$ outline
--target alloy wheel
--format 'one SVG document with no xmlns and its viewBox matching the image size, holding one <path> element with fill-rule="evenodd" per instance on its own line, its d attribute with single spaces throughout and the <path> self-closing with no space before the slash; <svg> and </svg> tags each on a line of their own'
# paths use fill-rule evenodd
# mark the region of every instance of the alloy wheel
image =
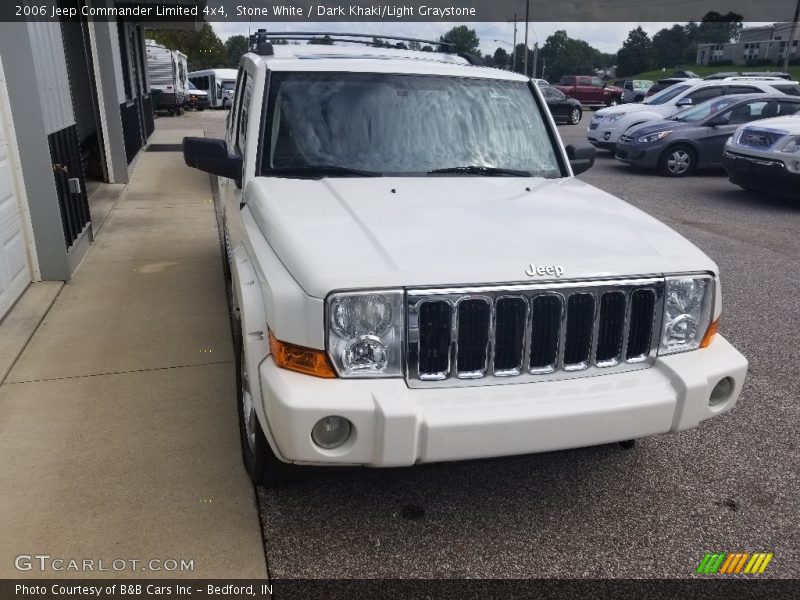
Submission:
<svg viewBox="0 0 800 600">
<path fill-rule="evenodd" d="M 581 116 L 581 112 L 579 108 L 578 107 L 574 107 L 571 112 L 570 119 L 570 124 L 574 125 L 578 123 L 580 120 Z"/>
</svg>

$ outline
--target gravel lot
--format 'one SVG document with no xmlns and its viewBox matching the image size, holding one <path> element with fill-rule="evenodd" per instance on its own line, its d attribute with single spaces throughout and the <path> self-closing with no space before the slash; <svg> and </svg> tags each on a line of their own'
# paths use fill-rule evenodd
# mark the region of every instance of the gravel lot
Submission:
<svg viewBox="0 0 800 600">
<path fill-rule="evenodd" d="M 722 269 L 724 302 L 722 332 L 751 362 L 746 386 L 735 411 L 680 434 L 641 440 L 632 451 L 615 445 L 504 459 L 393 470 L 344 469 L 315 471 L 277 490 L 258 489 L 269 572 L 275 578 L 460 577 L 690 577 L 706 550 L 775 552 L 767 574 L 773 577 L 796 577 L 800 566 L 798 447 L 800 380 L 790 362 L 800 335 L 800 234 L 800 203 L 758 197 L 730 184 L 720 171 L 675 180 L 629 169 L 601 151 L 594 167 L 580 178 L 624 199 L 670 225 L 709 254 Z M 589 112 L 578 126 L 559 127 L 565 143 L 584 140 Z"/>
</svg>

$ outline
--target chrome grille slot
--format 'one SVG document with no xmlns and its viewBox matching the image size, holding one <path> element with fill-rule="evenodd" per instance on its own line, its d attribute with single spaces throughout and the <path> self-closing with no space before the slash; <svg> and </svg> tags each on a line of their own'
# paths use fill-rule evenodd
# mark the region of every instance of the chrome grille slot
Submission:
<svg viewBox="0 0 800 600">
<path fill-rule="evenodd" d="M 466 378 L 483 377 L 486 371 L 487 364 L 490 314 L 490 302 L 486 299 L 465 299 L 458 303 L 457 339 L 456 368 L 459 377 Z"/>
<path fill-rule="evenodd" d="M 554 371 L 558 363 L 559 334 L 562 318 L 562 297 L 557 295 L 537 295 L 532 302 L 532 312 L 531 343 L 529 366 L 532 371 L 538 373 L 548 373 Z"/>
<path fill-rule="evenodd" d="M 655 294 L 650 290 L 638 290 L 633 293 L 631 298 L 630 325 L 626 355 L 626 360 L 641 360 L 645 359 L 650 348 L 653 328 L 653 309 L 655 301 Z"/>
<path fill-rule="evenodd" d="M 421 378 L 436 379 L 444 379 L 449 372 L 450 335 L 451 329 L 451 312 L 448 303 L 440 301 L 429 301 L 422 304 L 419 311 L 419 373 Z"/>
<path fill-rule="evenodd" d="M 525 345 L 525 337 L 526 321 L 528 309 L 527 300 L 521 297 L 500 297 L 495 304 L 494 351 L 493 367 L 495 375 L 500 376 L 518 375 L 521 371 Z"/>
<path fill-rule="evenodd" d="M 620 357 L 624 332 L 626 308 L 626 298 L 624 292 L 607 292 L 601 295 L 600 308 L 600 314 L 595 355 L 595 365 L 602 367 L 616 365 Z"/>
<path fill-rule="evenodd" d="M 407 335 L 406 374 L 409 387 L 449 387 L 531 382 L 606 374 L 648 368 L 655 360 L 663 313 L 664 279 L 656 277 L 637 279 L 458 288 L 407 290 Z"/>
<path fill-rule="evenodd" d="M 594 320 L 594 310 L 595 304 L 593 295 L 586 293 L 576 293 L 569 296 L 567 304 L 566 330 L 564 344 L 563 363 L 564 369 L 568 371 L 588 368 L 592 339 L 592 327 Z"/>
</svg>

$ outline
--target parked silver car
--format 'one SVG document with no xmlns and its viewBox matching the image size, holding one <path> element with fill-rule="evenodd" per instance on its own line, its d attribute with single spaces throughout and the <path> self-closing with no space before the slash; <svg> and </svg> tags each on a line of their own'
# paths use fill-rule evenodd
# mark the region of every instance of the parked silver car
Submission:
<svg viewBox="0 0 800 600">
<path fill-rule="evenodd" d="M 677 177 L 688 175 L 696 169 L 722 166 L 725 143 L 738 126 L 755 120 L 778 116 L 783 116 L 800 112 L 800 97 L 788 96 L 781 94 L 745 94 L 716 97 L 696 106 L 680 112 L 665 120 L 653 121 L 630 129 L 622 135 L 616 145 L 615 156 L 620 161 L 640 167 L 658 169 L 663 175 Z"/>
</svg>

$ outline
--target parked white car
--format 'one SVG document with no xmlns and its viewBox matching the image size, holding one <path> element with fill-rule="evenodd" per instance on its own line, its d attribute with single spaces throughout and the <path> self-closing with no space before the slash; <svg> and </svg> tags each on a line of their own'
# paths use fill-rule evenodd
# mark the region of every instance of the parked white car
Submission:
<svg viewBox="0 0 800 600">
<path fill-rule="evenodd" d="M 788 81 L 778 77 L 729 77 L 721 80 L 710 80 L 692 79 L 673 85 L 638 104 L 629 104 L 601 109 L 594 114 L 587 131 L 587 140 L 597 148 L 614 151 L 618 140 L 629 129 L 647 122 L 665 119 L 690 106 L 698 104 L 714 97 L 731 94 L 774 93 L 781 92 L 800 96 L 800 85 L 796 82 Z"/>
<path fill-rule="evenodd" d="M 456 54 L 340 45 L 273 45 L 262 31 L 242 60 L 226 140 L 185 138 L 185 163 L 219 176 L 232 288 L 242 446 L 245 465 L 255 483 L 275 483 L 288 463 L 387 467 L 538 452 L 608 443 L 688 429 L 732 409 L 743 387 L 748 361 L 717 332 L 722 306 L 718 266 L 685 238 L 636 208 L 573 177 L 593 164 L 595 150 L 589 145 L 564 147 L 537 86 L 519 74 L 475 66 Z"/>
<path fill-rule="evenodd" d="M 723 159 L 730 181 L 745 189 L 782 195 L 800 199 L 800 113 L 786 116 L 779 116 L 744 125 L 737 129 L 726 144 Z"/>
</svg>

